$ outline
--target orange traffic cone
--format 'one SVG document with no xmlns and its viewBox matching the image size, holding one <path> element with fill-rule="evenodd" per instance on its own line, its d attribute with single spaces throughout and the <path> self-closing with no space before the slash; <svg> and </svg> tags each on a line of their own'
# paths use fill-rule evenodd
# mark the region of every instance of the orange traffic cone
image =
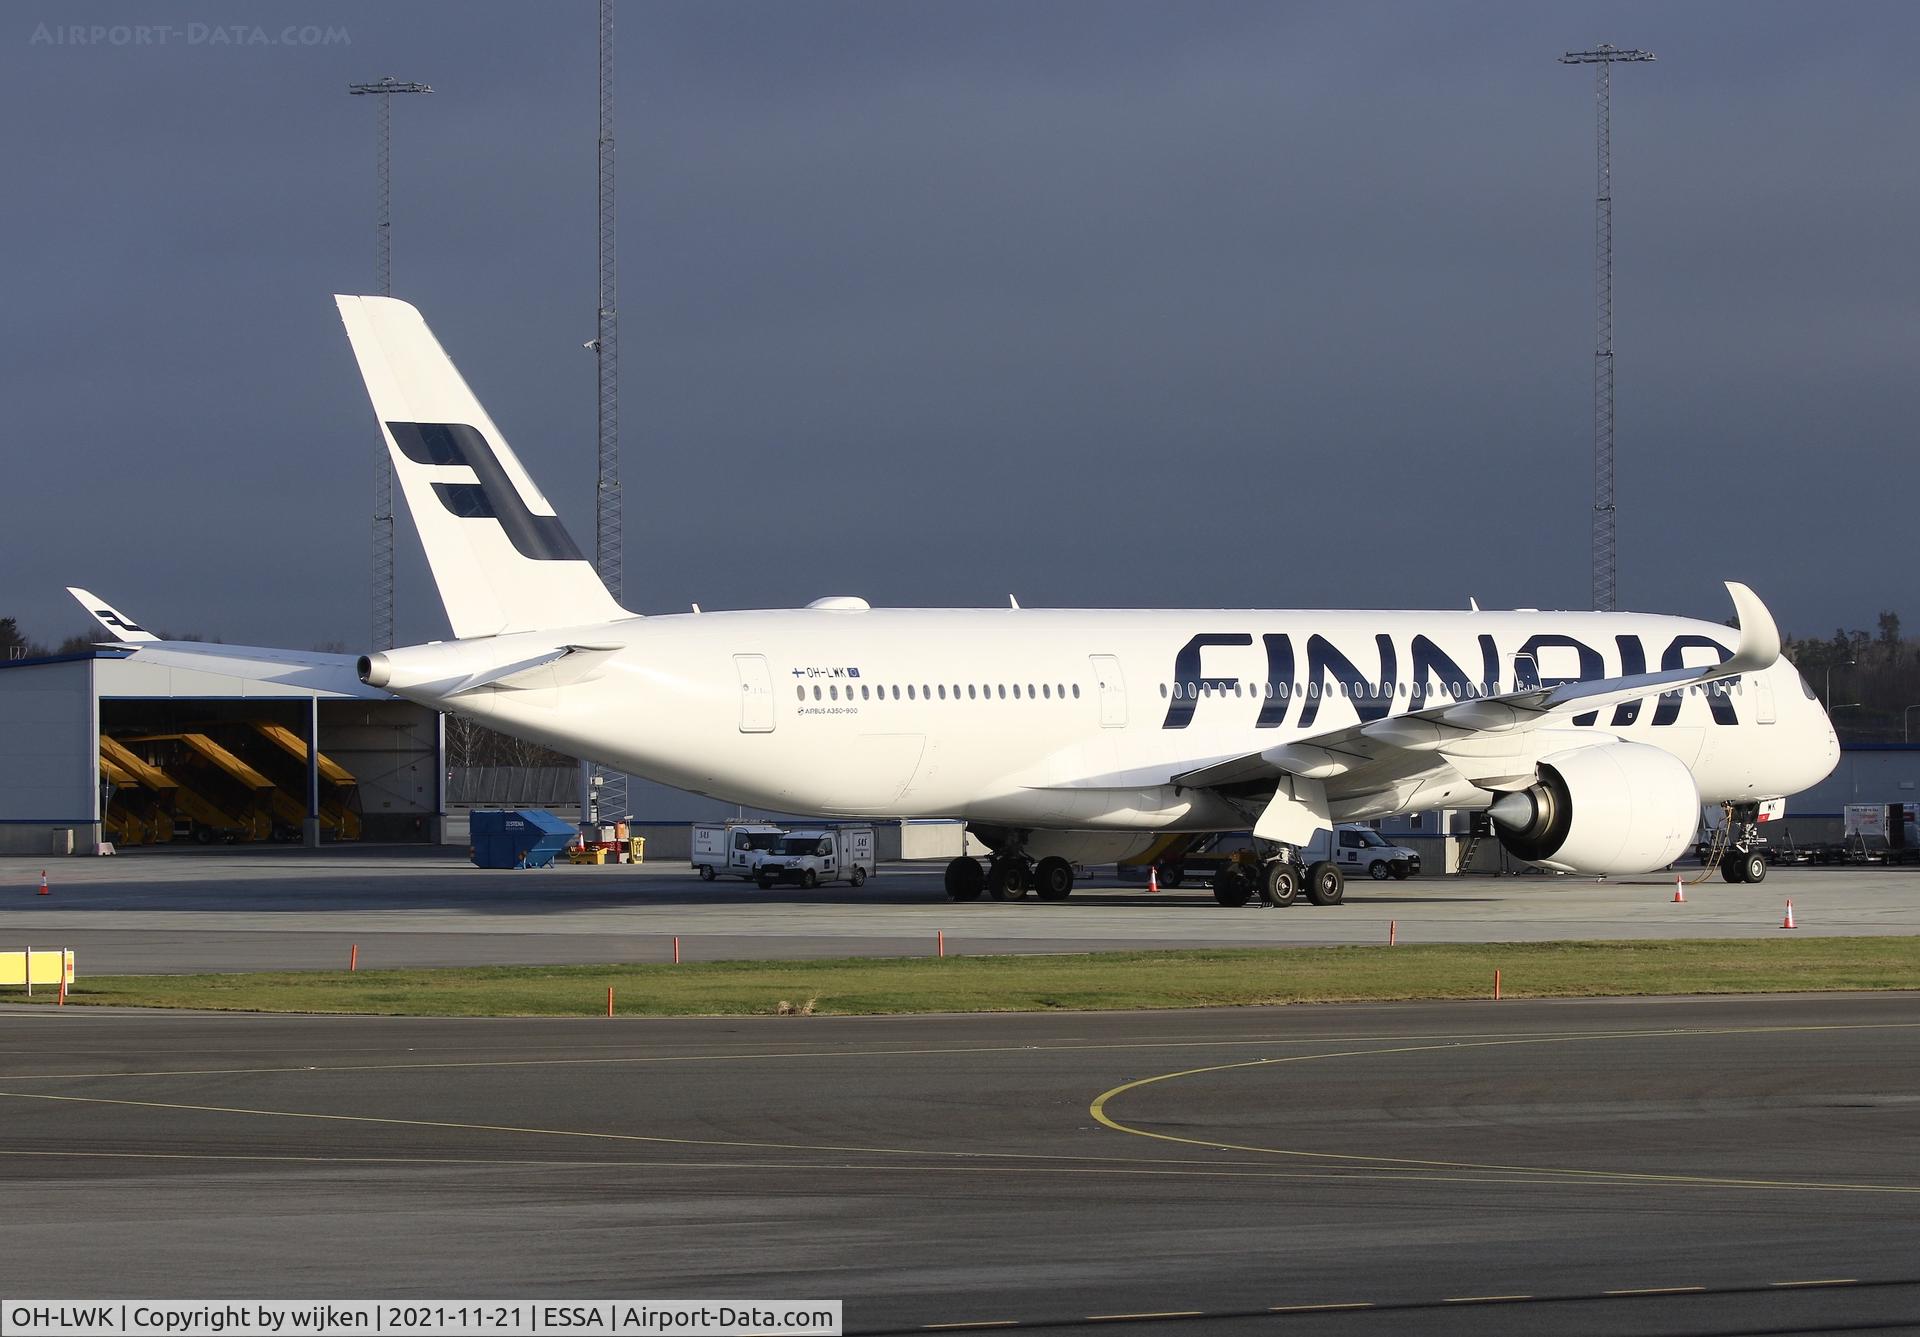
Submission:
<svg viewBox="0 0 1920 1337">
<path fill-rule="evenodd" d="M 47 897 L 50 893 L 46 871 L 43 870 L 38 895 Z"/>
<path fill-rule="evenodd" d="M 1157 865 L 1150 867 L 1150 875 L 1148 888 L 1149 894 L 1158 894 L 1160 890 L 1157 875 Z"/>
<path fill-rule="evenodd" d="M 1796 928 L 1791 900 L 1789 898 L 1786 902 L 1785 916 L 1781 925 L 1782 929 L 1792 929 Z"/>
<path fill-rule="evenodd" d="M 1675 888 L 1671 903 L 1680 904 L 1685 903 L 1684 886 L 1683 879 L 1676 877 Z"/>
</svg>

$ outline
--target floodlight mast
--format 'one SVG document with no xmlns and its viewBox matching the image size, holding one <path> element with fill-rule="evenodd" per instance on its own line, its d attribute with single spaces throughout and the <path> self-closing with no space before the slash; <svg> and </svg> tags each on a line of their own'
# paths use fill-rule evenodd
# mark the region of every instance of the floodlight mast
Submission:
<svg viewBox="0 0 1920 1337">
<path fill-rule="evenodd" d="M 1613 611 L 1616 605 L 1616 514 L 1615 510 L 1612 221 L 1610 121 L 1611 65 L 1618 62 L 1653 62 L 1654 53 L 1602 44 L 1590 50 L 1564 52 L 1558 59 L 1561 64 L 1595 66 L 1597 177 L 1595 251 L 1596 336 L 1594 362 L 1594 493 L 1592 523 L 1592 600 L 1595 611 Z"/>
<path fill-rule="evenodd" d="M 614 33 L 612 0 L 599 0 L 597 184 L 597 264 L 598 294 L 594 348 L 597 372 L 597 452 L 595 568 L 616 602 L 623 596 L 623 518 L 619 463 L 617 373 L 618 366 L 615 177 L 615 112 L 613 90 Z M 599 819 L 617 821 L 628 817 L 627 778 L 623 773 L 596 766 Z"/>
<path fill-rule="evenodd" d="M 391 462 L 383 440 L 376 449 L 372 534 L 372 593 L 371 630 L 374 649 L 385 650 L 394 646 L 395 573 L 394 552 L 393 481 Z M 350 84 L 348 90 L 351 95 L 377 95 L 378 150 L 377 155 L 376 289 L 382 296 L 391 296 L 391 103 L 393 94 L 433 92 L 431 85 L 387 77 L 375 83 Z"/>
</svg>

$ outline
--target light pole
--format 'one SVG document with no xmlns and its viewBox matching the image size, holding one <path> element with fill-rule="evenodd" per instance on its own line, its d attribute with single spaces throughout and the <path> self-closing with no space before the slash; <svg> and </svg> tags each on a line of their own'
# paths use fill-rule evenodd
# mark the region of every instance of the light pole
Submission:
<svg viewBox="0 0 1920 1337">
<path fill-rule="evenodd" d="M 373 512 L 372 601 L 371 627 L 374 650 L 393 648 L 394 640 L 394 599 L 395 579 L 392 465 L 383 441 L 376 447 Z M 378 213 L 376 228 L 376 283 L 382 296 L 391 296 L 391 108 L 394 94 L 425 94 L 433 91 L 430 85 L 387 76 L 377 82 L 349 84 L 349 94 L 376 96 L 378 111 L 377 167 Z"/>
<path fill-rule="evenodd" d="M 1826 669 L 1825 700 L 1825 707 L 1830 714 L 1832 709 L 1831 694 L 1831 678 L 1833 665 L 1829 664 Z M 1850 667 L 1858 663 L 1856 659 L 1850 658 L 1844 665 Z"/>
</svg>

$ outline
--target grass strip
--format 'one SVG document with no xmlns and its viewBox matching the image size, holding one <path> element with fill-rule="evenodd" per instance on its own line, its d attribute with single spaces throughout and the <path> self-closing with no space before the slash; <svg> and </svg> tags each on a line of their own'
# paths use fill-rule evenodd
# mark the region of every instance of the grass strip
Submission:
<svg viewBox="0 0 1920 1337">
<path fill-rule="evenodd" d="M 1506 998 L 1920 989 L 1920 936 L 1579 942 L 1140 951 L 1041 956 L 972 956 L 433 969 L 279 972 L 83 978 L 69 994 L 68 1004 L 255 1011 L 436 1016 L 604 1015 L 608 986 L 622 1015 L 876 1014 L 1173 1008 L 1490 997 L 1497 968 Z M 52 1003 L 48 990 L 33 1001 Z"/>
</svg>

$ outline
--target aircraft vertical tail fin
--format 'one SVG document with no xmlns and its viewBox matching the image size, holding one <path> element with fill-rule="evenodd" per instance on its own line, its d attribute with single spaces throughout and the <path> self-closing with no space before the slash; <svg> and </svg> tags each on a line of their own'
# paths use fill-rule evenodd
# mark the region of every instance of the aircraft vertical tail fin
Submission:
<svg viewBox="0 0 1920 1337">
<path fill-rule="evenodd" d="M 335 298 L 391 458 L 396 478 L 421 539 L 454 635 L 461 638 L 598 623 L 633 616 L 618 605 L 414 307 L 391 297 L 342 295 Z"/>
</svg>

